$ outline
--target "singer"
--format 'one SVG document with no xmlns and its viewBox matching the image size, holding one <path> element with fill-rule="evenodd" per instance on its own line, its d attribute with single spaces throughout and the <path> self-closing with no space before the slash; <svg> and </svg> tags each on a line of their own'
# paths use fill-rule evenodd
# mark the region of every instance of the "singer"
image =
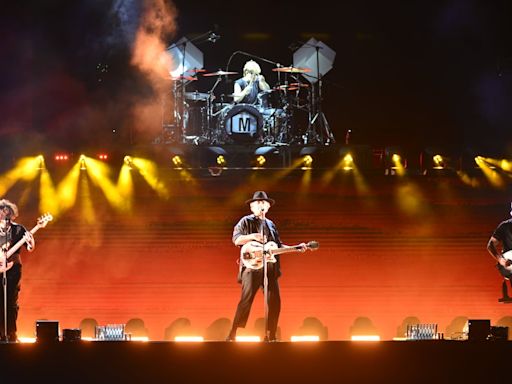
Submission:
<svg viewBox="0 0 512 384">
<path fill-rule="evenodd" d="M 289 247 L 282 244 L 278 231 L 274 223 L 265 217 L 270 208 L 276 202 L 263 191 L 256 191 L 252 198 L 246 201 L 252 213 L 241 218 L 234 228 L 232 240 L 235 245 L 240 247 L 249 242 L 254 241 L 261 243 L 273 241 L 280 247 Z M 241 297 L 236 310 L 231 330 L 226 341 L 235 341 L 237 328 L 245 328 L 255 295 L 264 282 L 264 269 L 256 270 L 244 267 L 241 261 L 239 263 L 238 282 L 242 285 Z M 268 333 L 265 337 L 266 341 L 277 341 L 276 335 L 281 304 L 278 280 L 281 274 L 279 256 L 276 255 L 277 263 L 267 263 L 268 293 Z M 303 243 L 299 245 L 304 251 L 307 246 Z"/>
<path fill-rule="evenodd" d="M 243 70 L 243 77 L 234 82 L 234 90 L 233 94 L 235 103 L 255 104 L 259 101 L 258 96 L 262 91 L 267 91 L 271 88 L 261 73 L 261 69 L 258 63 L 253 60 L 250 60 L 245 63 Z"/>
<path fill-rule="evenodd" d="M 13 342 L 17 342 L 17 320 L 19 307 L 18 306 L 18 296 L 21 285 L 22 267 L 19 249 L 7 260 L 13 263 L 12 267 L 5 272 L 6 280 L 3 279 L 4 272 L 0 273 L 0 277 L 2 280 L 2 292 L 0 292 L 1 317 L 0 322 L 0 337 L 2 341 Z M 9 200 L 3 199 L 0 202 L 0 245 L 3 252 L 23 238 L 25 239 L 25 245 L 28 251 L 31 252 L 35 249 L 35 241 L 31 232 L 26 229 L 22 225 L 12 222 L 18 215 L 18 209 L 16 205 Z M 7 337 L 5 333 L 5 309 L 7 312 Z M 7 298 L 7 306 L 4 305 L 4 294 Z"/>
</svg>

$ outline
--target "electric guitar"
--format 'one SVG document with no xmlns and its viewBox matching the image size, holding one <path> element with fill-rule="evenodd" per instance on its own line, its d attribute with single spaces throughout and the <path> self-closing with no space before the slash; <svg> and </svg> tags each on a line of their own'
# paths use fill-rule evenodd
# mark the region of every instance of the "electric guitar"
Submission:
<svg viewBox="0 0 512 384">
<path fill-rule="evenodd" d="M 13 266 L 13 262 L 9 262 L 8 260 L 26 241 L 24 237 L 18 241 L 15 245 L 7 249 L 2 248 L 0 251 L 0 273 L 9 270 Z M 37 219 L 37 224 L 29 231 L 33 234 L 41 228 L 45 227 L 49 221 L 53 220 L 53 216 L 48 212 Z"/>
<path fill-rule="evenodd" d="M 503 266 L 499 263 L 498 262 L 497 267 L 500 273 L 503 277 L 510 278 L 512 277 L 512 249 L 508 251 L 503 253 L 502 255 L 507 261 L 507 266 Z"/>
<path fill-rule="evenodd" d="M 264 254 L 267 262 L 275 263 L 278 260 L 273 256 L 290 252 L 301 252 L 303 248 L 299 245 L 297 245 L 284 248 L 279 248 L 277 244 L 272 241 L 265 243 L 265 245 L 256 241 L 250 241 L 242 246 L 240 255 L 240 259 L 244 266 L 250 269 L 257 270 L 263 268 L 264 259 L 263 258 Z M 311 241 L 306 244 L 307 250 L 315 250 L 319 248 L 319 243 L 315 241 Z"/>
</svg>

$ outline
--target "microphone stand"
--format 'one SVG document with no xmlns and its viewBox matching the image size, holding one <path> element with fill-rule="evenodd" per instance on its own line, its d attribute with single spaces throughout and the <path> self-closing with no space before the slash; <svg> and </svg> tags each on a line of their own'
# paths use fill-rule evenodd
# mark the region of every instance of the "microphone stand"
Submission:
<svg viewBox="0 0 512 384">
<path fill-rule="evenodd" d="M 267 251 L 265 250 L 266 240 L 264 234 L 264 228 L 266 225 L 266 221 L 265 212 L 263 208 L 261 211 L 261 219 L 262 221 L 261 228 L 263 256 L 263 280 L 264 302 L 264 340 L 269 342 L 268 315 L 268 274 Z"/>
<path fill-rule="evenodd" d="M 7 268 L 6 270 L 7 264 L 7 257 L 5 257 L 4 261 L 5 265 L 3 265 L 2 279 L 3 295 L 3 299 L 4 303 L 3 307 L 4 327 L 4 334 L 5 340 L 2 340 L 2 342 L 7 343 L 9 343 L 8 336 L 8 331 L 7 318 L 8 320 L 7 312 L 8 308 L 7 303 Z M 6 230 L 6 244 L 10 244 L 10 237 L 9 239 L 10 231 Z M 4 252 L 3 249 L 2 252 Z"/>
</svg>

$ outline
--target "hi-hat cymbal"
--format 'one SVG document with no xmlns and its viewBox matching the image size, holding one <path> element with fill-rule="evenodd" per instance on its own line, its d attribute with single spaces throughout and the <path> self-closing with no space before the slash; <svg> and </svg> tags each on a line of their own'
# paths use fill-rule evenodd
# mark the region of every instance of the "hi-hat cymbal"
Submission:
<svg viewBox="0 0 512 384">
<path fill-rule="evenodd" d="M 201 68 L 192 68 L 194 69 L 190 69 L 185 72 L 188 72 L 195 73 L 206 72 L 206 70 Z"/>
<path fill-rule="evenodd" d="M 204 101 L 208 99 L 209 95 L 208 93 L 201 93 L 196 91 L 194 92 L 186 92 L 185 94 L 185 98 L 189 100 L 196 101 Z"/>
<path fill-rule="evenodd" d="M 280 72 L 293 73 L 302 73 L 311 72 L 311 68 L 307 68 L 291 67 L 280 67 L 272 69 L 272 71 Z"/>
<path fill-rule="evenodd" d="M 305 88 L 309 87 L 309 85 L 304 83 L 291 83 L 290 86 L 293 87 L 300 87 Z"/>
<path fill-rule="evenodd" d="M 182 76 L 170 77 L 169 79 L 174 81 L 183 80 L 192 81 L 199 80 L 195 77 L 189 76 L 180 75 Z"/>
<path fill-rule="evenodd" d="M 203 76 L 216 76 L 229 75 L 233 75 L 238 74 L 238 72 L 234 72 L 226 71 L 218 70 L 220 71 L 209 73 L 203 74 Z"/>
</svg>

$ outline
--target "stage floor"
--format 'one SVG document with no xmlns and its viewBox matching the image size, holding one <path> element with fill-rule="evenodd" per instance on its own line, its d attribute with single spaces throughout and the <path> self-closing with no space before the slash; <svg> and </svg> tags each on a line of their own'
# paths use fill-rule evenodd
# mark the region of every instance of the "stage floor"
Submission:
<svg viewBox="0 0 512 384">
<path fill-rule="evenodd" d="M 460 383 L 464 382 L 481 383 L 498 383 L 505 378 L 506 372 L 497 368 L 500 358 L 512 355 L 512 342 L 434 341 L 404 341 L 360 342 L 338 341 L 306 343 L 279 342 L 275 343 L 239 343 L 217 342 L 191 343 L 163 342 L 83 342 L 64 343 L 8 344 L 0 345 L 0 357 L 3 362 L 2 383 L 18 382 L 23 383 L 54 379 L 77 383 L 153 383 L 166 382 L 189 383 L 203 382 L 222 383 L 230 382 L 257 383 L 329 383 L 333 382 L 370 383 Z"/>
</svg>

